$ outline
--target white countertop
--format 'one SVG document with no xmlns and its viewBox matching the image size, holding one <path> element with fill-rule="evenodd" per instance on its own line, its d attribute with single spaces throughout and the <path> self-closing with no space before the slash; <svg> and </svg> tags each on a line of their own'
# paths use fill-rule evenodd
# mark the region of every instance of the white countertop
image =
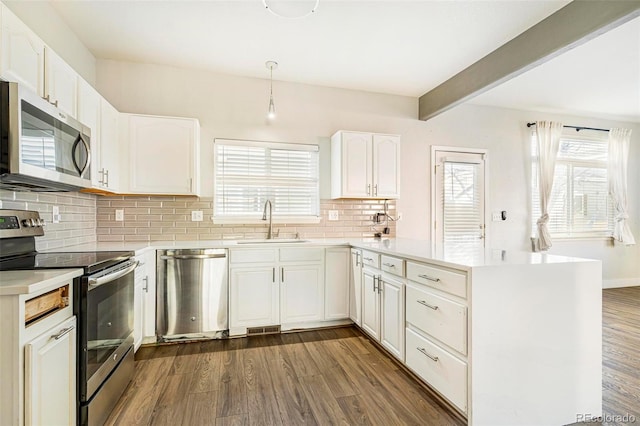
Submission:
<svg viewBox="0 0 640 426">
<path fill-rule="evenodd" d="M 449 247 L 440 252 L 432 250 L 430 241 L 398 238 L 394 239 L 376 239 L 341 238 L 337 239 L 310 239 L 305 242 L 279 243 L 264 243 L 256 242 L 247 244 L 238 242 L 243 240 L 204 240 L 182 241 L 126 242 L 97 242 L 67 247 L 53 251 L 111 251 L 116 250 L 133 251 L 138 255 L 149 249 L 197 248 L 231 248 L 280 247 L 337 246 L 350 246 L 378 252 L 417 261 L 434 263 L 443 266 L 466 270 L 476 267 L 507 265 L 523 265 L 586 262 L 594 260 L 571 257 L 511 250 L 507 251 L 496 249 L 472 248 L 459 245 Z"/>
<path fill-rule="evenodd" d="M 9 295 L 27 294 L 54 289 L 65 282 L 83 274 L 83 269 L 51 269 L 49 270 L 38 270 L 4 271 L 0 271 L 0 296 Z"/>
</svg>

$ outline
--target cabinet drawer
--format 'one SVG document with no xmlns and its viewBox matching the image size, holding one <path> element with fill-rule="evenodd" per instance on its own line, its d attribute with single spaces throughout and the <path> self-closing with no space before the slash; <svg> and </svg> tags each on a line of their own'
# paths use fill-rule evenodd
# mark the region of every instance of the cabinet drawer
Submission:
<svg viewBox="0 0 640 426">
<path fill-rule="evenodd" d="M 381 255 L 381 269 L 392 274 L 404 277 L 404 270 L 405 260 L 385 255 Z"/>
<path fill-rule="evenodd" d="M 467 364 L 408 328 L 406 328 L 406 363 L 408 367 L 462 411 L 467 413 Z"/>
<path fill-rule="evenodd" d="M 322 248 L 301 248 L 297 247 L 295 248 L 280 248 L 280 261 L 286 262 L 303 261 L 323 261 L 324 249 Z"/>
<path fill-rule="evenodd" d="M 234 264 L 255 263 L 273 263 L 277 261 L 276 256 L 277 250 L 271 249 L 232 249 L 230 252 L 230 263 Z"/>
<path fill-rule="evenodd" d="M 459 304 L 425 290 L 409 285 L 406 291 L 406 321 L 465 355 L 467 351 L 467 308 Z"/>
<path fill-rule="evenodd" d="M 362 264 L 365 265 L 371 266 L 375 268 L 380 268 L 380 255 L 377 253 L 364 250 L 362 252 Z"/>
<path fill-rule="evenodd" d="M 406 269 L 406 274 L 407 278 L 413 281 L 433 287 L 438 289 L 461 297 L 466 298 L 466 274 L 453 272 L 433 266 L 411 262 L 407 262 Z"/>
</svg>

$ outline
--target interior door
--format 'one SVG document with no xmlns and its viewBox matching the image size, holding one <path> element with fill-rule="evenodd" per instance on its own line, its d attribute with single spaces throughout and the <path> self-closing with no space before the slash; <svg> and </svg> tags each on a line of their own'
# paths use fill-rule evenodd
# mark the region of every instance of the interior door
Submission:
<svg viewBox="0 0 640 426">
<path fill-rule="evenodd" d="M 485 153 L 472 152 L 435 151 L 434 166 L 435 177 L 432 192 L 435 197 L 433 201 L 434 209 L 434 229 L 436 252 L 466 248 L 485 247 Z"/>
</svg>

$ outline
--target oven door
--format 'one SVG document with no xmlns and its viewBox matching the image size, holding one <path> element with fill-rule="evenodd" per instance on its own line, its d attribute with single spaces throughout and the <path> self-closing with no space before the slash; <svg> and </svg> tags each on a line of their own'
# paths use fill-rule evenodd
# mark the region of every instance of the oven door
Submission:
<svg viewBox="0 0 640 426">
<path fill-rule="evenodd" d="M 122 358 L 133 345 L 134 285 L 134 271 L 138 264 L 138 261 L 126 261 L 99 273 L 87 277 L 83 280 L 80 304 L 79 326 L 80 330 L 79 352 L 79 391 L 80 401 L 84 402 L 89 401 L 118 364 Z"/>
</svg>

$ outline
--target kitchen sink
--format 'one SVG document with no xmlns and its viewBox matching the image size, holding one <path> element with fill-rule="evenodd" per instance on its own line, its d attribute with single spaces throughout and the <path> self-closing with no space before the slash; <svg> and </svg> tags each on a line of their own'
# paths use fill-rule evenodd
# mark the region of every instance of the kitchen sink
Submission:
<svg viewBox="0 0 640 426">
<path fill-rule="evenodd" d="M 237 244 L 256 244 L 267 243 L 271 244 L 298 243 L 304 243 L 309 242 L 309 240 L 297 239 L 261 239 L 257 240 L 241 240 L 237 241 Z"/>
</svg>

